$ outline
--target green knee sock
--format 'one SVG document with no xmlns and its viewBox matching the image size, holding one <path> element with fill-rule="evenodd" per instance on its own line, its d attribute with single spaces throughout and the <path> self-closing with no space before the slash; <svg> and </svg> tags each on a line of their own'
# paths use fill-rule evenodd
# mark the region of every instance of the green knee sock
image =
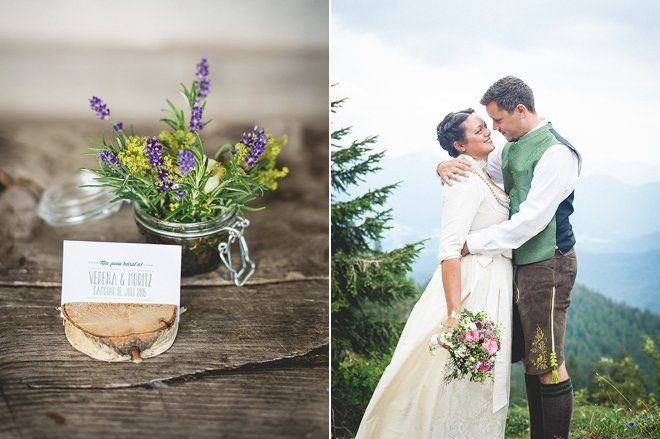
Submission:
<svg viewBox="0 0 660 439">
<path fill-rule="evenodd" d="M 573 395 L 573 390 L 570 378 L 568 380 L 554 384 L 540 384 L 540 389 L 542 404 L 544 437 L 547 439 L 553 439 L 557 438 L 564 439 L 568 438 L 571 419 L 572 415 Z"/>
</svg>

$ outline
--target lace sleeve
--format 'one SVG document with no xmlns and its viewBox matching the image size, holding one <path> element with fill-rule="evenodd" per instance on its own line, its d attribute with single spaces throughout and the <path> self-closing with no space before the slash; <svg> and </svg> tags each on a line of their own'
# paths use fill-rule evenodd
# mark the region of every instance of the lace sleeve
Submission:
<svg viewBox="0 0 660 439">
<path fill-rule="evenodd" d="M 470 176 L 460 183 L 455 183 L 451 186 L 444 185 L 443 189 L 442 212 L 442 224 L 440 236 L 440 246 L 437 260 L 441 262 L 445 260 L 459 258 L 461 250 L 483 198 L 483 192 L 476 176 Z"/>
</svg>

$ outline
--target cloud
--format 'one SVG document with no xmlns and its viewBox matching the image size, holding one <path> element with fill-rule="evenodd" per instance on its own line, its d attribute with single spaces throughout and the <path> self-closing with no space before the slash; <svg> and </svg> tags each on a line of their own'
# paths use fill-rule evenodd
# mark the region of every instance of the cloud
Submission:
<svg viewBox="0 0 660 439">
<path fill-rule="evenodd" d="M 512 45 L 489 41 L 486 34 L 450 62 L 415 55 L 404 47 L 386 41 L 376 33 L 348 28 L 340 18 L 333 17 L 331 73 L 332 81 L 340 84 L 331 92 L 338 97 L 350 97 L 347 107 L 332 118 L 336 126 L 353 125 L 356 136 L 379 133 L 381 146 L 394 156 L 416 153 L 430 154 L 434 157 L 446 157 L 437 144 L 434 129 L 447 112 L 472 107 L 488 118 L 478 100 L 490 84 L 502 76 L 513 74 L 524 79 L 534 90 L 539 114 L 550 119 L 557 130 L 580 150 L 584 156 L 586 173 L 611 173 L 611 167 L 604 164 L 615 162 L 633 163 L 642 162 L 654 172 L 660 167 L 660 153 L 652 128 L 660 125 L 660 83 L 657 78 L 660 67 L 657 61 L 639 55 L 616 43 L 628 38 L 631 28 L 609 21 L 568 20 L 542 43 L 519 49 Z M 502 144 L 505 140 L 496 133 L 494 141 Z M 635 176 L 633 165 L 624 175 Z"/>
</svg>

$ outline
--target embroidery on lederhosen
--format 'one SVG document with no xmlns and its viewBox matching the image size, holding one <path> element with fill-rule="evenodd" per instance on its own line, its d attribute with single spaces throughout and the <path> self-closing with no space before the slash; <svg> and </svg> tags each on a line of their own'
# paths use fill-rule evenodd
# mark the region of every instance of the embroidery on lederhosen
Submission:
<svg viewBox="0 0 660 439">
<path fill-rule="evenodd" d="M 541 327 L 537 324 L 536 332 L 531 344 L 530 352 L 534 355 L 536 355 L 536 359 L 532 359 L 532 364 L 538 369 L 546 369 L 548 360 L 548 350 L 546 345 L 545 336 Z"/>
</svg>

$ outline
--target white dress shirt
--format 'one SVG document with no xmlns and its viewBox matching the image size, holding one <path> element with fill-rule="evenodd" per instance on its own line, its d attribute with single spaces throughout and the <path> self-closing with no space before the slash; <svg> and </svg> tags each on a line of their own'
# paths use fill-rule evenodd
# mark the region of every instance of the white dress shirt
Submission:
<svg viewBox="0 0 660 439">
<path fill-rule="evenodd" d="M 549 147 L 541 157 L 534 170 L 530 190 L 525 200 L 519 205 L 519 212 L 515 214 L 508 220 L 467 236 L 467 246 L 471 254 L 479 253 L 494 255 L 510 249 L 516 249 L 546 228 L 555 215 L 560 203 L 568 197 L 574 190 L 577 184 L 579 172 L 579 160 L 577 155 L 569 148 L 561 144 L 556 144 Z M 503 146 L 491 152 L 488 159 L 488 172 L 495 183 L 503 189 L 502 157 Z M 543 120 L 532 131 L 546 125 L 549 121 Z"/>
</svg>

